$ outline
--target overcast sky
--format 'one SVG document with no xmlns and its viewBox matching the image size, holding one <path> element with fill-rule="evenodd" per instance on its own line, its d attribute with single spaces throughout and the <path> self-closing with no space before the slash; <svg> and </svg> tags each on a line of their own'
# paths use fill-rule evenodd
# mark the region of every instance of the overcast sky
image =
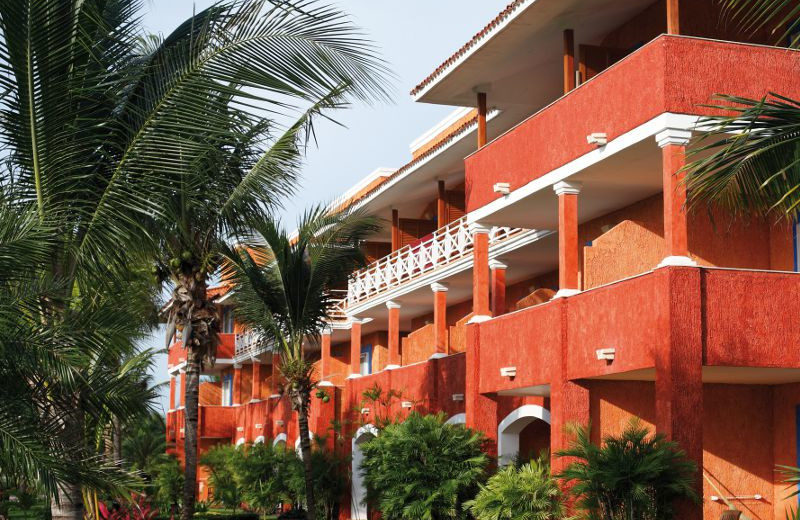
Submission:
<svg viewBox="0 0 800 520">
<path fill-rule="evenodd" d="M 282 215 L 287 222 L 287 227 L 293 227 L 297 216 L 310 204 L 329 201 L 378 167 L 400 167 L 410 159 L 409 144 L 452 111 L 454 107 L 427 105 L 413 102 L 408 92 L 485 25 L 506 6 L 509 0 L 335 0 L 329 1 L 351 15 L 354 21 L 375 43 L 396 77 L 393 86 L 393 103 L 376 106 L 356 106 L 335 116 L 344 127 L 331 123 L 322 123 L 317 128 L 318 148 L 309 150 L 300 188 L 296 196 L 286 202 Z M 149 32 L 166 34 L 192 14 L 193 4 L 198 11 L 212 4 L 210 0 L 150 0 L 146 5 L 144 24 Z M 156 368 L 156 379 L 161 382 L 167 378 L 165 357 Z M 163 337 L 153 340 L 153 347 L 163 348 Z"/>
</svg>

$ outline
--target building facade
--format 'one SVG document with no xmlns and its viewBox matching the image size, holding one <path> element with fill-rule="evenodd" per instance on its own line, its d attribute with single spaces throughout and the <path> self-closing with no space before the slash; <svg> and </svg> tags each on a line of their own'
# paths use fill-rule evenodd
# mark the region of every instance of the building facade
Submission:
<svg viewBox="0 0 800 520">
<path fill-rule="evenodd" d="M 352 276 L 320 345 L 310 347 L 327 401 L 313 398 L 311 430 L 360 460 L 359 444 L 377 432 L 371 425 L 381 413 L 444 412 L 450 420 L 484 431 L 501 463 L 517 455 L 567 447 L 566 423 L 591 424 L 594 440 L 620 431 L 632 416 L 679 443 L 701 469 L 702 504 L 682 513 L 682 519 L 718 518 L 728 499 L 753 520 L 783 519 L 787 492 L 775 465 L 798 465 L 800 438 L 800 312 L 797 235 L 793 226 L 755 217 L 735 219 L 719 211 L 686 211 L 681 169 L 698 119 L 722 112 L 709 106 L 719 93 L 758 99 L 772 92 L 800 99 L 800 53 L 776 47 L 774 33 L 743 33 L 721 16 L 715 0 L 516 0 L 410 92 L 416 101 L 459 107 L 453 114 L 412 144 L 412 161 L 399 169 L 378 169 L 333 204 L 361 208 L 387 220 L 386 229 L 364 246 L 372 264 Z M 223 287 L 217 290 L 225 325 L 216 365 L 207 370 L 219 380 L 201 385 L 200 450 L 218 443 L 297 442 L 297 427 L 286 398 L 280 397 L 276 357 L 254 347 L 247 332 L 237 327 L 233 300 Z M 182 456 L 182 368 L 185 357 L 179 341 L 170 348 L 171 399 L 167 437 L 177 455 Z M 354 472 L 352 492 L 342 503 L 343 518 L 366 518 L 360 477 Z M 364 392 L 377 386 L 400 394 L 395 400 L 365 402 Z M 208 494 L 201 472 L 200 495 Z"/>
</svg>

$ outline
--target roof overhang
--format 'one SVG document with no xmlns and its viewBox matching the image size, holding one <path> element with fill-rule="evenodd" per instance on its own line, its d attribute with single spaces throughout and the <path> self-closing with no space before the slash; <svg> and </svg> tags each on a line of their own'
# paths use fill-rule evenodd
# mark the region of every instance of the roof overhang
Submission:
<svg viewBox="0 0 800 520">
<path fill-rule="evenodd" d="M 517 0 L 507 7 L 501 14 L 412 91 L 413 100 L 428 103 L 462 106 L 476 106 L 476 91 L 488 91 L 489 103 L 502 109 L 512 105 L 544 106 L 563 92 L 563 30 L 574 29 L 576 43 L 597 44 L 608 33 L 652 4 L 652 0 Z"/>
</svg>

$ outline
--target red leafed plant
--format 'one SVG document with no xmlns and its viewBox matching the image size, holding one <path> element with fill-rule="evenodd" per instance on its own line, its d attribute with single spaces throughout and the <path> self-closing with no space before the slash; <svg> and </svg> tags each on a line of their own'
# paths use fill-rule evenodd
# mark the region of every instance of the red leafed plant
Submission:
<svg viewBox="0 0 800 520">
<path fill-rule="evenodd" d="M 130 502 L 124 504 L 116 505 L 110 510 L 105 503 L 100 502 L 98 506 L 100 514 L 102 520 L 151 520 L 157 516 L 157 510 L 149 504 L 147 499 L 144 495 L 138 494 L 133 496 Z"/>
</svg>

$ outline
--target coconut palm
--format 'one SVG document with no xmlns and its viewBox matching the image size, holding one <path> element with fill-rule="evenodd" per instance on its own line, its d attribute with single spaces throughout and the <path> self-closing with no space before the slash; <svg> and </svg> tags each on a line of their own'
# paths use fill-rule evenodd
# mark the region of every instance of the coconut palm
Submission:
<svg viewBox="0 0 800 520">
<path fill-rule="evenodd" d="M 263 337 L 265 344 L 281 356 L 280 368 L 285 384 L 283 391 L 288 395 L 293 410 L 297 412 L 302 459 L 304 464 L 306 495 L 309 518 L 317 518 L 312 469 L 312 458 L 308 419 L 311 396 L 316 384 L 313 364 L 306 352 L 309 343 L 316 343 L 327 326 L 334 308 L 333 291 L 345 284 L 351 272 L 367 264 L 360 243 L 380 228 L 377 220 L 357 212 L 329 212 L 319 206 L 308 211 L 301 217 L 296 233 L 291 235 L 272 219 L 252 223 L 253 237 L 225 253 L 229 264 L 225 275 L 234 284 L 238 318 L 244 324 Z"/>
<path fill-rule="evenodd" d="M 143 92 L 174 92 L 171 102 L 186 109 L 158 115 L 159 123 L 172 130 L 169 138 L 160 137 L 155 145 L 167 144 L 161 151 L 171 156 L 172 163 L 161 170 L 162 190 L 169 194 L 152 220 L 152 234 L 159 238 L 160 275 L 172 282 L 173 294 L 165 309 L 168 316 L 167 342 L 177 330 L 187 351 L 185 397 L 185 483 L 182 517 L 191 518 L 196 490 L 198 397 L 200 372 L 215 361 L 220 323 L 217 309 L 207 290 L 221 263 L 220 250 L 227 240 L 247 232 L 249 220 L 262 220 L 294 186 L 306 144 L 313 136 L 313 121 L 355 98 L 367 100 L 383 97 L 384 68 L 347 18 L 340 11 L 311 2 L 286 2 L 278 0 L 222 3 L 199 14 L 156 45 L 151 64 L 157 71 L 167 71 L 166 83 L 157 75 L 144 85 Z"/>
<path fill-rule="evenodd" d="M 687 175 L 686 179 L 690 207 L 705 205 L 717 205 L 726 208 L 736 215 L 774 215 L 790 221 L 796 219 L 800 212 L 800 101 L 788 98 L 780 93 L 771 93 L 760 99 L 749 99 L 721 94 L 718 98 L 720 108 L 726 111 L 727 115 L 706 118 L 699 126 L 703 131 L 692 157 L 697 157 L 686 167 Z M 800 4 L 793 0 L 721 0 L 725 15 L 749 32 L 769 28 L 778 40 L 796 48 L 800 42 L 800 33 L 796 32 L 800 24 Z"/>
<path fill-rule="evenodd" d="M 131 267 L 141 265 L 159 252 L 160 224 L 171 220 L 174 199 L 186 194 L 195 165 L 246 155 L 220 149 L 248 139 L 236 134 L 246 128 L 250 139 L 259 139 L 278 128 L 248 114 L 255 104 L 269 109 L 261 115 L 290 111 L 289 101 L 316 112 L 322 106 L 338 105 L 343 94 L 365 98 L 380 93 L 381 66 L 373 58 L 369 46 L 338 11 L 303 2 L 233 1 L 216 5 L 190 18 L 164 39 L 141 37 L 138 13 L 142 3 L 135 0 L 11 0 L 0 2 L 0 135 L 5 168 L 0 179 L 6 197 L 16 205 L 31 205 L 39 227 L 49 231 L 45 257 L 36 264 L 35 282 L 48 289 L 29 310 L 28 321 L 61 331 L 75 317 L 110 320 L 115 299 L 119 307 L 145 295 L 146 291 L 130 291 Z M 221 211 L 226 214 L 263 209 L 263 198 L 274 198 L 275 171 L 291 172 L 305 124 L 282 140 L 277 137 L 273 152 L 238 185 L 236 191 L 215 199 L 229 202 Z M 184 322 L 207 316 L 184 332 L 192 348 L 196 338 L 209 337 L 191 351 L 194 368 L 202 357 L 213 358 L 214 335 L 213 310 L 202 297 L 196 312 L 184 301 Z M 59 421 L 62 436 L 72 444 L 93 446 L 83 422 L 94 414 L 72 413 L 82 393 L 75 389 L 73 401 Z M 81 517 L 80 478 L 59 482 L 62 508 L 54 508 L 53 517 L 75 520 Z M 186 265 L 197 265 L 196 272 L 179 267 L 191 295 L 204 296 L 205 280 L 195 280 L 207 257 L 194 255 Z M 121 356 L 148 321 L 147 313 L 130 313 L 129 338 L 113 337 Z M 195 481 L 187 477 L 185 515 L 192 515 Z M 187 453 L 195 453 L 196 434 L 187 423 Z M 203 236 L 188 231 L 179 238 Z M 78 458 L 82 450 L 65 450 Z M 96 336 L 87 342 L 96 347 Z"/>
</svg>

